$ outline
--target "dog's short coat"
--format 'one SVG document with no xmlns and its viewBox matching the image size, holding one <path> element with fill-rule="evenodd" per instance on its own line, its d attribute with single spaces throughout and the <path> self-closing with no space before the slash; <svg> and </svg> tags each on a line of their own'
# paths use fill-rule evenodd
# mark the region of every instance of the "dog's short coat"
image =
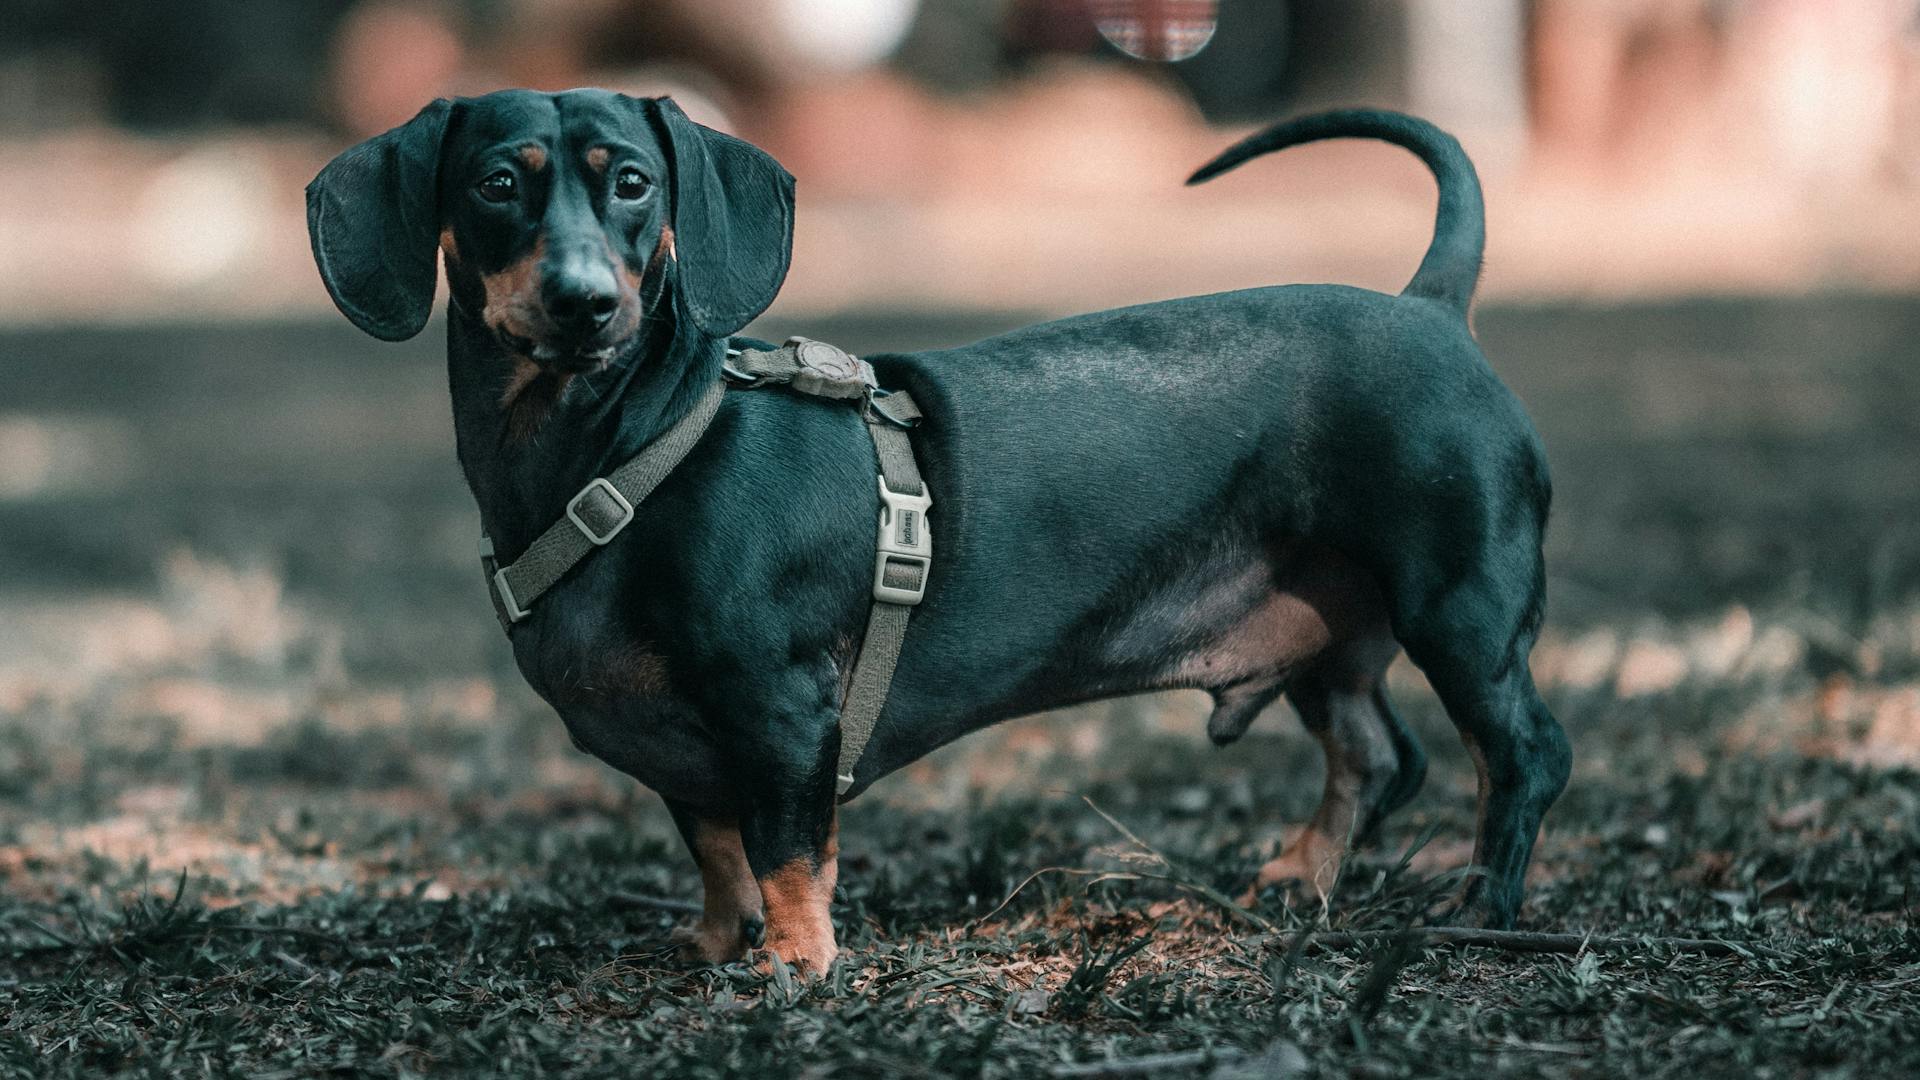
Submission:
<svg viewBox="0 0 1920 1080">
<path fill-rule="evenodd" d="M 1480 188 L 1458 144 L 1427 124 L 1397 114 L 1351 110 L 1283 123 L 1229 150 L 1195 180 L 1283 146 L 1334 136 L 1379 137 L 1416 151 L 1434 171 L 1441 191 L 1433 246 L 1400 297 L 1333 285 L 1259 288 L 1068 318 L 949 350 L 870 357 L 884 386 L 909 389 L 931 418 L 913 437 L 936 506 L 931 522 L 940 556 L 910 627 L 889 699 L 847 797 L 945 742 L 1004 718 L 1090 699 L 1178 686 L 1212 694 L 1211 738 L 1229 744 L 1283 692 L 1327 751 L 1325 798 L 1309 825 L 1257 878 L 1327 889 L 1346 847 L 1418 791 L 1426 758 L 1387 700 L 1381 676 L 1402 647 L 1428 677 L 1479 767 L 1478 874 L 1462 898 L 1472 918 L 1511 925 L 1538 826 L 1569 775 L 1570 745 L 1534 689 L 1527 663 L 1543 609 L 1541 542 L 1550 492 L 1542 446 L 1521 408 L 1487 365 L 1464 320 L 1484 244 Z M 406 125 L 341 154 L 308 189 L 313 251 L 333 299 L 358 326 L 385 340 L 417 334 L 431 313 L 437 247 L 450 279 L 449 368 L 460 461 L 502 560 L 513 560 L 584 484 L 633 456 L 716 381 L 730 338 L 770 303 L 787 273 L 793 213 L 792 178 L 761 150 L 690 122 L 673 103 L 594 91 L 510 92 L 432 104 Z M 701 957 L 720 962 L 761 944 L 803 969 L 824 970 L 836 953 L 828 906 L 835 881 L 837 712 L 868 607 L 877 501 L 873 452 L 855 409 L 785 392 L 731 393 L 703 439 L 618 537 L 547 594 L 511 635 L 518 666 L 583 747 L 663 795 L 701 868 L 706 914 L 686 935 Z"/>
</svg>

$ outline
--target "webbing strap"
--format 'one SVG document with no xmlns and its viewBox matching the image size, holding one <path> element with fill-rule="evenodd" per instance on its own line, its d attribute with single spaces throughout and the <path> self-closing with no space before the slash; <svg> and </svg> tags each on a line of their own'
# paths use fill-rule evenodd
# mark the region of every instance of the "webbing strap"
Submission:
<svg viewBox="0 0 1920 1080">
<path fill-rule="evenodd" d="M 681 461 L 700 438 L 715 415 L 725 392 L 725 384 L 717 380 L 689 412 L 633 458 L 606 476 L 591 482 L 569 501 L 563 518 L 543 532 L 514 563 L 491 572 L 492 595 L 496 609 L 507 629 L 527 615 L 533 603 L 591 551 L 611 541 L 633 519 L 635 509 Z M 491 541 L 482 536 L 483 566 L 492 563 Z"/>
<path fill-rule="evenodd" d="M 931 564 L 932 542 L 925 516 L 933 503 L 914 458 L 908 432 L 923 416 L 910 394 L 878 391 L 872 368 L 863 361 L 823 342 L 793 337 L 780 350 L 729 352 L 727 377 L 742 389 L 781 384 L 797 392 L 861 404 L 877 458 L 880 503 L 872 607 L 842 708 L 836 792 L 844 795 L 886 702 L 912 607 L 922 601 Z M 729 383 L 717 382 L 688 414 L 626 464 L 588 485 L 568 503 L 565 516 L 540 536 L 512 565 L 496 568 L 490 539 L 481 536 L 481 555 L 497 613 L 506 629 L 527 616 L 532 604 L 595 548 L 609 542 L 633 519 L 635 509 L 688 453 L 710 423 Z"/>
<path fill-rule="evenodd" d="M 923 416 L 908 393 L 879 391 L 873 370 L 866 362 L 824 342 L 794 336 L 779 349 L 730 352 L 727 372 L 744 386 L 785 385 L 800 393 L 861 402 L 879 466 L 880 511 L 872 602 L 861 647 L 853 667 L 841 713 L 841 742 L 836 772 L 837 792 L 844 795 L 854 783 L 854 771 L 885 707 L 911 611 L 924 595 L 932 554 L 931 535 L 924 518 L 932 503 L 914 457 L 908 432 Z"/>
<path fill-rule="evenodd" d="M 837 792 L 843 794 L 852 786 L 854 770 L 884 708 L 912 609 L 924 594 L 931 555 L 931 537 L 923 518 L 932 503 L 916 463 L 905 426 L 920 420 L 920 412 L 910 395 L 897 391 L 870 407 L 875 413 L 884 406 L 886 415 L 868 415 L 868 425 L 880 467 L 882 507 L 876 565 L 874 601 L 841 714 L 841 741 L 837 772 Z M 903 546 L 900 539 L 903 529 L 909 534 Z M 908 515 L 920 515 L 920 521 L 908 520 Z"/>
</svg>

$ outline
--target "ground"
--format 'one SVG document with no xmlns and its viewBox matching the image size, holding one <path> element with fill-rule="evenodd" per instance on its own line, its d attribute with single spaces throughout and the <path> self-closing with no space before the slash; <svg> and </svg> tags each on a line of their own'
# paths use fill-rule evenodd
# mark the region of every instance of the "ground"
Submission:
<svg viewBox="0 0 1920 1080">
<path fill-rule="evenodd" d="M 1308 935 L 1407 928 L 1450 887 L 1472 841 L 1471 768 L 1415 670 L 1396 668 L 1392 684 L 1435 757 L 1427 789 L 1350 868 L 1329 904 L 1230 901 L 1319 794 L 1318 754 L 1283 706 L 1225 751 L 1206 743 L 1200 699 L 1174 694 L 1087 707 L 979 734 L 882 783 L 843 814 L 839 968 L 825 984 L 679 964 L 667 947 L 698 882 L 657 799 L 570 747 L 559 722 L 520 685 L 478 582 L 472 510 L 454 468 L 437 340 L 384 347 L 330 324 L 13 331 L 0 338 L 9 373 L 0 443 L 0 1075 L 514 1075 L 1832 1076 L 1913 1074 L 1920 1062 L 1920 410 L 1920 302 L 1890 298 L 1485 309 L 1476 326 L 1496 366 L 1534 410 L 1556 469 L 1549 622 L 1535 665 L 1579 757 L 1537 856 L 1523 928 L 1639 938 L 1558 954 Z M 857 348 L 960 340 L 1011 320 L 910 318 L 781 326 Z M 1739 948 L 1710 954 L 1671 939 L 1719 939 Z"/>
</svg>

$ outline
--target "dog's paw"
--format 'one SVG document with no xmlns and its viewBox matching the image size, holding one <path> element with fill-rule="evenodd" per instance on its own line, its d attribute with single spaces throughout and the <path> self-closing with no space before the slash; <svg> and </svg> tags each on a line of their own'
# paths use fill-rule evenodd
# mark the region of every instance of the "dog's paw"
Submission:
<svg viewBox="0 0 1920 1080">
<path fill-rule="evenodd" d="M 762 956 L 756 966 L 763 974 L 771 974 L 774 967 L 773 961 L 776 957 L 804 978 L 810 980 L 822 978 L 830 971 L 838 955 L 838 948 L 832 937 L 814 934 L 769 937 Z"/>
<path fill-rule="evenodd" d="M 1439 915 L 1429 920 L 1435 924 L 1470 929 L 1509 931 L 1515 929 L 1516 917 L 1514 913 L 1503 913 L 1482 902 L 1476 901 L 1467 903 L 1455 903 Z"/>
<path fill-rule="evenodd" d="M 706 964 L 721 965 L 747 959 L 751 949 L 759 946 L 764 938 L 764 922 L 758 918 L 746 918 L 733 925 L 702 920 L 693 924 L 676 927 L 670 934 L 670 939 L 684 958 Z"/>
<path fill-rule="evenodd" d="M 1309 829 L 1301 832 L 1286 846 L 1284 851 L 1261 867 L 1254 882 L 1240 900 L 1243 905 L 1252 906 L 1267 889 L 1278 889 L 1291 905 L 1325 903 L 1335 887 L 1346 852 L 1345 844 Z"/>
<path fill-rule="evenodd" d="M 1511 930 L 1515 927 L 1518 906 L 1518 896 L 1512 896 L 1505 905 L 1498 902 L 1499 897 L 1476 876 L 1470 880 L 1440 911 L 1429 913 L 1428 920 L 1431 924 L 1472 929 Z"/>
</svg>

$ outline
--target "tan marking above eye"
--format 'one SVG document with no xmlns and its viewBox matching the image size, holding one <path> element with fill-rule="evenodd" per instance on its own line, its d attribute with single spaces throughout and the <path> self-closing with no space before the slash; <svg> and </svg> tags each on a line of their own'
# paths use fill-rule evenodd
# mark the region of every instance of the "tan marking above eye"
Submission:
<svg viewBox="0 0 1920 1080">
<path fill-rule="evenodd" d="M 588 166 L 597 172 L 604 172 L 610 163 L 610 150 L 604 147 L 595 147 L 587 151 L 585 159 Z"/>
<path fill-rule="evenodd" d="M 547 154 L 544 148 L 536 144 L 528 144 L 519 148 L 518 155 L 524 164 L 531 170 L 537 172 L 545 168 L 547 160 Z"/>
</svg>

